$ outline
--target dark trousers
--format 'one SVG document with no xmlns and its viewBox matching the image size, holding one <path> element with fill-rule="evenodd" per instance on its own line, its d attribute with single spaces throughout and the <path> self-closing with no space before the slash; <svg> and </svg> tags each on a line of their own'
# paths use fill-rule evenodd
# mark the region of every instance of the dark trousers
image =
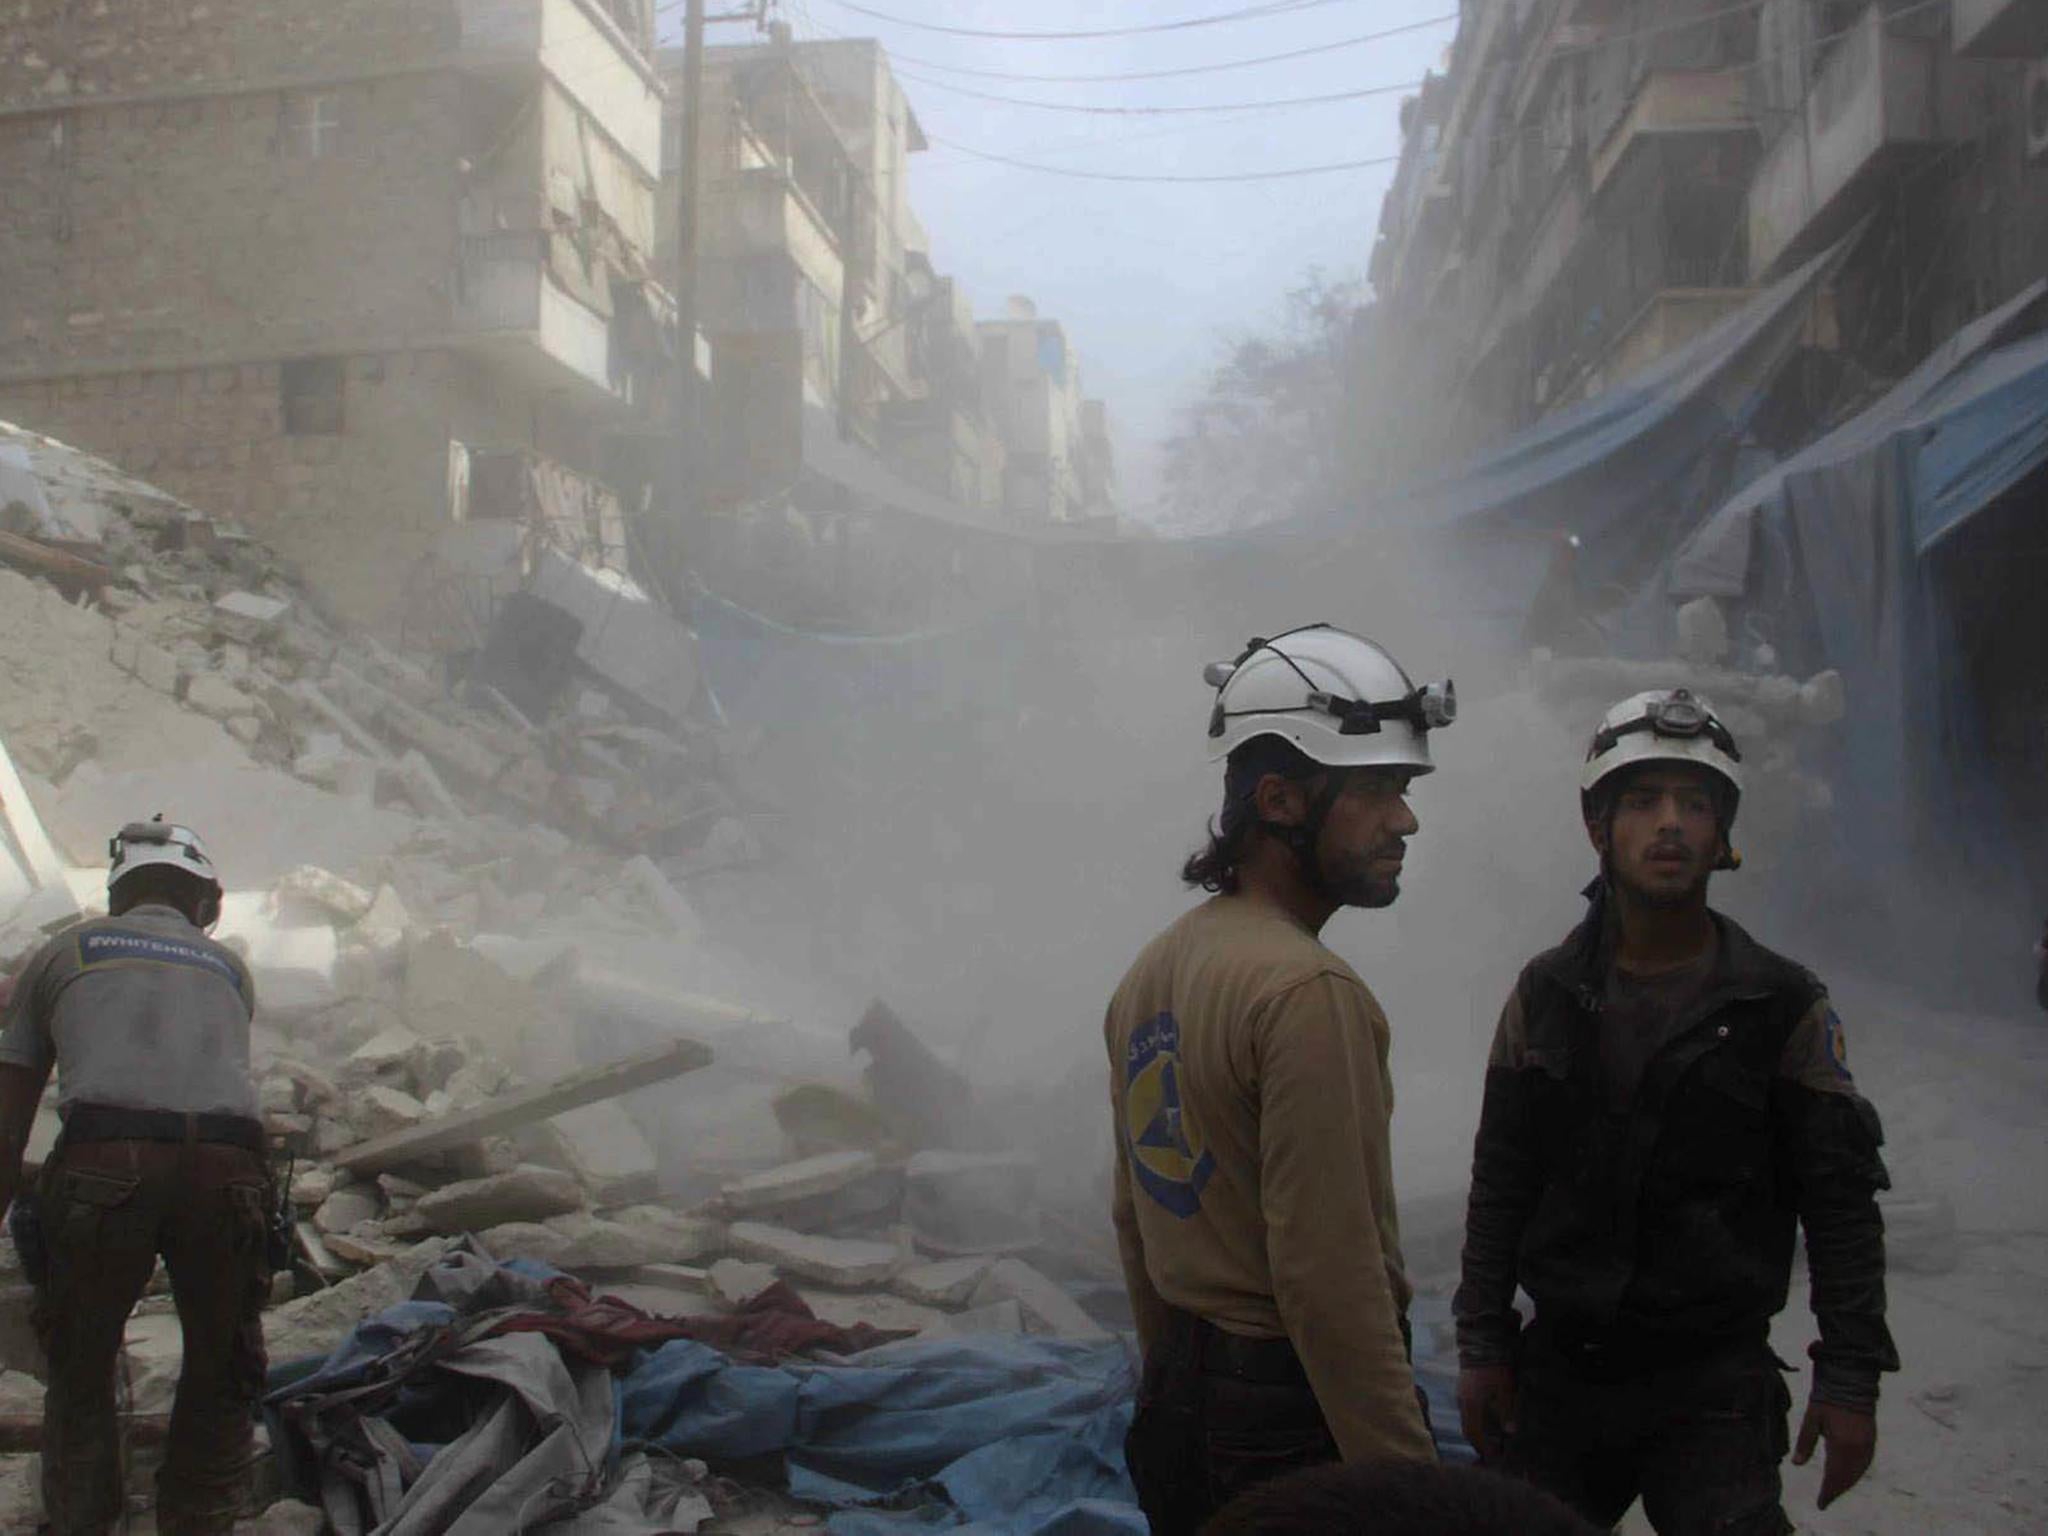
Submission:
<svg viewBox="0 0 2048 1536">
<path fill-rule="evenodd" d="M 1237 1340 L 1193 1318 L 1180 1318 L 1167 1339 L 1147 1354 L 1126 1451 L 1127 1464 L 1153 1536 L 1193 1536 L 1208 1519 L 1242 1491 L 1276 1476 L 1340 1460 L 1337 1447 L 1298 1360 L 1287 1340 Z"/>
<path fill-rule="evenodd" d="M 46 1165 L 39 1191 L 50 1268 L 36 1295 L 34 1319 L 50 1364 L 44 1420 L 42 1483 L 46 1518 L 56 1536 L 98 1535 L 120 1519 L 125 1501 L 117 1439 L 115 1369 L 126 1323 L 161 1257 L 166 1264 L 183 1334 L 183 1361 L 157 1489 L 157 1529 L 165 1536 L 227 1536 L 238 1513 L 251 1457 L 253 1413 L 263 1388 L 265 1357 L 260 1318 L 270 1283 L 265 1241 L 269 1181 L 261 1157 L 237 1146 L 106 1140 L 66 1146 Z"/>
<path fill-rule="evenodd" d="M 1614 1526 L 1639 1496 L 1658 1536 L 1784 1536 L 1793 1530 L 1782 1509 L 1779 1465 L 1787 1450 L 1790 1397 L 1778 1359 L 1761 1339 L 1712 1350 L 1681 1362 L 1660 1364 L 1649 1356 L 1615 1359 L 1609 1351 L 1588 1352 L 1564 1347 L 1539 1324 L 1525 1331 L 1517 1373 L 1517 1430 L 1505 1449 L 1505 1470 L 1545 1489 L 1603 1528 Z"/>
</svg>

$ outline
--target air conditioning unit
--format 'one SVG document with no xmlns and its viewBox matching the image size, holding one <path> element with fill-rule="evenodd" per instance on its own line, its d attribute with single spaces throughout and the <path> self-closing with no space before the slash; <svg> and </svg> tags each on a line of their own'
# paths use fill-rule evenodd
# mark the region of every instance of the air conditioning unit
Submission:
<svg viewBox="0 0 2048 1536">
<path fill-rule="evenodd" d="M 2023 93 L 2022 114 L 2029 163 L 2048 163 L 2048 57 L 2032 62 L 2027 71 Z"/>
</svg>

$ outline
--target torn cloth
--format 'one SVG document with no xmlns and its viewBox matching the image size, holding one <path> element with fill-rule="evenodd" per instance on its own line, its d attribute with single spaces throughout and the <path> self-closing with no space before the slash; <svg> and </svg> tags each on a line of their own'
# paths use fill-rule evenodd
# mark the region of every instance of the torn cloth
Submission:
<svg viewBox="0 0 2048 1536">
<path fill-rule="evenodd" d="M 733 1314 L 673 1318 L 653 1316 L 614 1296 L 594 1296 L 581 1281 L 565 1276 L 549 1282 L 548 1293 L 558 1312 L 526 1311 L 508 1316 L 495 1327 L 498 1333 L 540 1332 L 581 1360 L 617 1367 L 628 1364 L 637 1353 L 680 1338 L 707 1344 L 749 1363 L 769 1363 L 786 1357 L 819 1353 L 852 1354 L 911 1336 L 910 1331 L 887 1331 L 862 1322 L 848 1327 L 821 1320 L 791 1287 L 780 1280 L 747 1301 Z"/>
</svg>

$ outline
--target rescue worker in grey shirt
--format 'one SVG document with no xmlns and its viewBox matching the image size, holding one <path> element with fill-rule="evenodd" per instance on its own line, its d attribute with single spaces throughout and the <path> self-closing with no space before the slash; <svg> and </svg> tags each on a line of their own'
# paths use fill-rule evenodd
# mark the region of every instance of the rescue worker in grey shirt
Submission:
<svg viewBox="0 0 2048 1536">
<path fill-rule="evenodd" d="M 34 1194 L 42 1253 L 23 1257 L 37 1269 L 34 1321 L 49 1362 L 41 1474 L 47 1527 L 59 1536 L 109 1531 L 125 1514 L 116 1433 L 114 1375 L 125 1324 L 161 1257 L 167 1268 L 183 1333 L 183 1363 L 157 1489 L 157 1529 L 165 1536 L 225 1536 L 233 1527 L 251 1454 L 252 1419 L 266 1369 L 259 1316 L 271 1279 L 266 1240 L 270 1192 L 256 1092 L 248 1067 L 254 990 L 245 962 L 205 933 L 219 917 L 222 890 L 212 863 L 193 832 L 159 819 L 126 825 L 110 842 L 109 917 L 84 921 L 45 943 L 16 978 L 0 1032 L 0 1206 L 17 1196 L 25 1145 L 44 1086 L 55 1068 L 63 1128 Z"/>
</svg>

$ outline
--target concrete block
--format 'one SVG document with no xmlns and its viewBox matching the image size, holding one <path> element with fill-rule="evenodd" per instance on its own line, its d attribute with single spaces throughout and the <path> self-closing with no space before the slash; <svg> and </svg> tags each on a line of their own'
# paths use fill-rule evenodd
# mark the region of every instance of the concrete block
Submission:
<svg viewBox="0 0 2048 1536">
<path fill-rule="evenodd" d="M 314 1226 L 322 1235 L 330 1238 L 377 1219 L 381 1212 L 382 1203 L 375 1185 L 350 1185 L 335 1190 L 319 1207 L 313 1219 Z"/>
<path fill-rule="evenodd" d="M 1072 1339 L 1095 1340 L 1110 1336 L 1058 1284 L 1020 1259 L 1006 1258 L 995 1263 L 970 1297 L 975 1306 L 991 1305 L 1004 1300 L 1014 1300 L 1022 1308 L 1027 1332 Z"/>
<path fill-rule="evenodd" d="M 355 1078 L 378 1077 L 416 1081 L 429 1065 L 433 1048 L 412 1029 L 394 1025 L 379 1031 L 350 1054 L 347 1064 L 348 1075 Z"/>
<path fill-rule="evenodd" d="M 549 1125 L 566 1167 L 580 1179 L 598 1205 L 611 1206 L 651 1198 L 659 1186 L 659 1165 L 654 1149 L 630 1115 L 617 1102 L 584 1106 L 554 1117 Z"/>
<path fill-rule="evenodd" d="M 440 1232 L 482 1231 L 511 1222 L 536 1221 L 581 1210 L 585 1195 L 573 1176 L 561 1171 L 532 1165 L 522 1165 L 508 1172 L 450 1185 L 421 1198 L 414 1212 Z"/>
<path fill-rule="evenodd" d="M 177 696 L 182 672 L 178 660 L 171 651 L 151 641 L 141 641 L 138 645 L 134 670 L 138 679 L 151 688 L 168 696 Z"/>
<path fill-rule="evenodd" d="M 423 816 L 459 821 L 463 816 L 462 810 L 425 756 L 416 749 L 409 749 L 397 762 L 396 771 L 408 797 Z"/>
<path fill-rule="evenodd" d="M 394 952 L 404 941 L 413 924 L 413 919 L 402 899 L 394 888 L 387 884 L 379 887 L 373 899 L 354 925 L 350 938 L 380 955 Z"/>
<path fill-rule="evenodd" d="M 822 1154 L 737 1180 L 724 1188 L 722 1198 L 727 1207 L 738 1214 L 779 1208 L 815 1196 L 828 1195 L 855 1184 L 877 1168 L 877 1159 L 871 1151 L 847 1150 Z"/>
<path fill-rule="evenodd" d="M 707 1273 L 707 1284 L 711 1293 L 734 1309 L 743 1307 L 778 1282 L 777 1273 L 771 1265 L 726 1257 L 712 1264 Z"/>
<path fill-rule="evenodd" d="M 368 1136 L 379 1136 L 419 1124 L 425 1117 L 424 1105 L 410 1093 L 381 1084 L 375 1084 L 365 1089 L 357 1098 L 353 1122 Z"/>
<path fill-rule="evenodd" d="M 201 672 L 192 677 L 186 689 L 185 701 L 189 707 L 211 718 L 224 721 L 239 716 L 256 714 L 258 707 L 256 700 L 217 673 Z"/>
<path fill-rule="evenodd" d="M 351 1264 L 368 1267 L 395 1259 L 410 1245 L 386 1231 L 382 1222 L 371 1222 L 353 1231 L 330 1234 L 324 1239 L 333 1255 Z"/>
<path fill-rule="evenodd" d="M 1034 1193 L 1036 1172 L 1032 1159 L 1015 1155 L 928 1151 L 912 1156 L 905 1170 L 904 1218 L 921 1248 L 944 1254 L 991 1253 L 1020 1250 L 1036 1244 L 1037 1230 Z"/>
<path fill-rule="evenodd" d="M 628 1220 L 626 1212 L 611 1220 L 588 1212 L 572 1212 L 537 1221 L 503 1223 L 480 1232 L 480 1241 L 495 1258 L 525 1257 L 571 1271 L 636 1269 L 688 1262 L 685 1256 L 700 1257 L 718 1244 L 716 1226 L 665 1212 L 663 1221 Z"/>
<path fill-rule="evenodd" d="M 330 871 L 311 865 L 301 865 L 288 872 L 273 885 L 271 895 L 273 906 L 281 918 L 296 915 L 316 920 L 356 922 L 368 912 L 373 900 L 373 892 Z"/>
<path fill-rule="evenodd" d="M 303 1211 L 317 1210 L 334 1191 L 336 1187 L 334 1171 L 323 1166 L 313 1165 L 294 1169 L 290 1194 L 291 1202 L 296 1209 Z"/>
<path fill-rule="evenodd" d="M 904 1269 L 892 1278 L 889 1286 L 897 1294 L 921 1304 L 950 1308 L 967 1305 L 994 1264 L 992 1258 L 971 1256 L 918 1265 Z"/>
<path fill-rule="evenodd" d="M 878 1284 L 888 1279 L 902 1264 L 902 1255 L 894 1245 L 863 1240 L 812 1236 L 757 1222 L 739 1222 L 730 1227 L 727 1238 L 732 1252 L 773 1266 L 780 1271 L 823 1284 L 851 1288 Z"/>
<path fill-rule="evenodd" d="M 224 728 L 229 735 L 246 746 L 253 746 L 263 737 L 263 723 L 254 715 L 237 715 L 224 721 Z"/>
</svg>

